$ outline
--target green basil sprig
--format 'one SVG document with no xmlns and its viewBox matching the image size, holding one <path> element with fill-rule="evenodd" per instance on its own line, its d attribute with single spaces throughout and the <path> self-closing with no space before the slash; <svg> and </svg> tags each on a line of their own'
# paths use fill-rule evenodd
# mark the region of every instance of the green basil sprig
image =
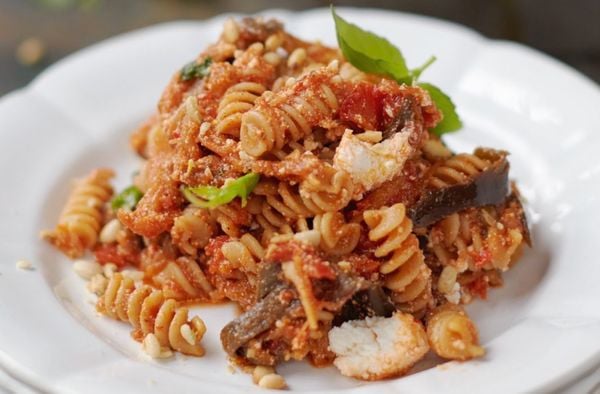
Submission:
<svg viewBox="0 0 600 394">
<path fill-rule="evenodd" d="M 182 192 L 185 198 L 193 205 L 204 208 L 214 208 L 218 206 L 226 204 L 232 201 L 237 197 L 241 198 L 242 202 L 242 207 L 246 206 L 248 196 L 256 186 L 260 178 L 259 174 L 253 173 L 249 173 L 232 181 L 221 187 L 208 186 L 186 187 L 182 187 Z"/>
<path fill-rule="evenodd" d="M 432 130 L 434 134 L 440 136 L 445 133 L 458 130 L 462 127 L 462 123 L 457 113 L 455 105 L 450 98 L 439 88 L 429 83 L 420 83 L 416 84 L 427 91 L 438 108 L 443 114 L 443 120 Z"/>
<path fill-rule="evenodd" d="M 356 68 L 365 72 L 377 74 L 392 78 L 399 83 L 410 84 L 415 84 L 428 91 L 432 99 L 443 115 L 443 120 L 431 131 L 439 136 L 449 132 L 456 131 L 462 127 L 462 122 L 451 99 L 436 86 L 429 83 L 417 82 L 422 73 L 437 59 L 433 55 L 423 65 L 412 70 L 407 67 L 406 62 L 400 50 L 386 39 L 346 21 L 338 15 L 332 5 L 331 9 L 335 25 L 338 44 L 346 59 Z"/>
<path fill-rule="evenodd" d="M 397 80 L 407 76 L 409 72 L 402 54 L 399 49 L 392 44 L 386 39 L 364 30 L 357 26 L 346 21 L 337 14 L 332 6 L 332 12 L 335 23 L 338 44 L 347 60 L 357 68 L 365 72 L 379 74 L 388 76 Z"/>
<path fill-rule="evenodd" d="M 188 81 L 193 79 L 202 78 L 208 76 L 210 69 L 210 65 L 212 64 L 212 60 L 209 56 L 201 63 L 197 63 L 195 60 L 185 65 L 181 70 L 180 75 L 180 79 L 183 81 Z"/>
<path fill-rule="evenodd" d="M 133 185 L 126 188 L 111 200 L 111 208 L 115 211 L 122 208 L 130 211 L 134 210 L 140 200 L 143 196 L 143 194 L 138 187 Z"/>
</svg>

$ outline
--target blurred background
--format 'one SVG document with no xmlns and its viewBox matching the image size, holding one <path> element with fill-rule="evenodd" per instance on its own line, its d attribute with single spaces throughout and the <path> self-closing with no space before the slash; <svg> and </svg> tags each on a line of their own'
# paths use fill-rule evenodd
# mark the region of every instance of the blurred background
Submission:
<svg viewBox="0 0 600 394">
<path fill-rule="evenodd" d="M 160 22 L 181 19 L 203 19 L 225 12 L 253 13 L 268 8 L 284 8 L 296 10 L 328 6 L 330 0 L 291 0 L 277 1 L 255 0 L 0 0 L 0 95 L 25 85 L 47 66 L 70 53 L 110 36 Z M 464 24 L 490 37 L 517 41 L 541 50 L 571 65 L 598 83 L 600 79 L 600 0 L 405 0 L 343 1 L 333 1 L 337 5 L 377 7 L 427 15 Z"/>
</svg>

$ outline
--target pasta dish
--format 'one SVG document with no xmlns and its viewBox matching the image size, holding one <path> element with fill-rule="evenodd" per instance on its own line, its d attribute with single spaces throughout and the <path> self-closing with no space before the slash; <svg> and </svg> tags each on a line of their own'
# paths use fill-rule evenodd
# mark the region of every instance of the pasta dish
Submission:
<svg viewBox="0 0 600 394">
<path fill-rule="evenodd" d="M 334 365 L 344 375 L 363 380 L 377 380 L 403 375 L 429 352 L 448 360 L 467 360 L 485 355 L 476 327 L 462 306 L 487 296 L 488 290 L 502 285 L 502 274 L 514 265 L 524 247 L 532 243 L 516 184 L 510 182 L 506 151 L 481 147 L 466 153 L 452 152 L 441 138 L 462 125 L 451 99 L 435 86 L 422 81 L 421 75 L 436 58 L 409 70 L 400 51 L 388 41 L 343 20 L 333 11 L 339 49 L 301 40 L 285 31 L 278 21 L 259 18 L 228 19 L 218 40 L 172 76 L 159 100 L 156 112 L 131 134 L 130 145 L 144 161 L 128 187 L 116 193 L 111 185 L 114 170 L 99 167 L 76 182 L 54 229 L 43 231 L 41 236 L 73 260 L 75 271 L 88 281 L 87 288 L 97 295 L 97 312 L 132 326 L 132 336 L 152 358 L 165 358 L 177 353 L 201 357 L 205 352 L 201 340 L 207 330 L 220 330 L 221 345 L 234 364 L 252 373 L 260 387 L 282 388 L 286 383 L 275 371 L 276 366 L 288 360 L 307 360 L 315 366 Z M 224 327 L 206 327 L 202 318 L 189 312 L 190 305 L 235 302 L 241 314 Z"/>
</svg>

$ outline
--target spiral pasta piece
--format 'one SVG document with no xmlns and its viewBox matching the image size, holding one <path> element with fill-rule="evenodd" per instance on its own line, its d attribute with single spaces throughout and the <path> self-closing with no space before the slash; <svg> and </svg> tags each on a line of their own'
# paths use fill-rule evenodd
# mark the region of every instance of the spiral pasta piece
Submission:
<svg viewBox="0 0 600 394">
<path fill-rule="evenodd" d="M 427 334 L 430 345 L 436 354 L 443 358 L 455 360 L 466 360 L 483 356 L 486 352 L 479 344 L 478 333 L 475 325 L 462 308 L 451 305 L 445 305 L 434 310 L 427 323 Z"/>
<path fill-rule="evenodd" d="M 230 136 L 239 137 L 242 115 L 251 109 L 260 95 L 266 91 L 265 87 L 261 84 L 254 82 L 240 82 L 229 88 L 219 103 L 218 112 L 216 120 L 216 129 L 218 133 L 232 135 Z"/>
<path fill-rule="evenodd" d="M 447 160 L 452 157 L 452 153 L 443 143 L 439 138 L 430 137 L 423 145 L 421 149 L 424 157 L 429 161 L 433 163 L 443 160 Z"/>
<path fill-rule="evenodd" d="M 285 90 L 272 97 L 258 99 L 254 108 L 242 115 L 240 132 L 241 148 L 244 152 L 253 157 L 259 157 L 274 149 L 279 151 L 287 142 L 296 141 L 310 134 L 313 127 L 317 126 L 320 122 L 333 116 L 338 111 L 338 100 L 335 94 L 336 86 L 342 81 L 335 78 L 336 72 L 327 68 L 310 73 L 294 83 Z"/>
<path fill-rule="evenodd" d="M 181 251 L 190 256 L 196 256 L 199 250 L 205 247 L 208 243 L 210 239 L 216 231 L 216 222 L 207 210 L 195 207 L 191 205 L 186 207 L 180 216 L 176 218 L 170 232 L 173 242 Z"/>
<path fill-rule="evenodd" d="M 504 152 L 485 149 L 477 149 L 473 154 L 463 153 L 452 156 L 446 160 L 441 161 L 438 165 L 434 166 L 428 181 L 429 185 L 435 188 L 442 188 L 467 182 L 475 176 L 489 168 L 495 161 L 505 156 Z M 444 156 L 448 156 L 449 152 L 441 143 L 431 142 L 424 153 L 435 156 L 439 154 L 438 159 L 442 159 Z"/>
<path fill-rule="evenodd" d="M 160 287 L 167 298 L 171 298 L 182 301 L 205 300 L 209 298 L 213 289 L 210 283 L 196 261 L 190 258 L 185 257 L 181 257 L 174 261 L 169 261 L 162 270 L 152 276 L 152 283 L 158 287 Z"/>
<path fill-rule="evenodd" d="M 495 207 L 485 207 L 481 208 L 473 208 L 450 215 L 433 226 L 430 231 L 430 247 L 434 254 L 442 265 L 455 267 L 460 273 L 468 269 L 474 271 L 496 269 L 504 271 L 508 269 L 524 240 L 525 231 L 520 220 L 514 220 L 514 216 L 520 214 L 512 208 L 501 208 L 499 212 Z"/>
<path fill-rule="evenodd" d="M 224 243 L 221 248 L 221 251 L 226 259 L 236 267 L 245 272 L 257 273 L 257 264 L 265 257 L 265 250 L 257 239 L 249 233 L 245 233 L 239 240 L 232 240 Z"/>
<path fill-rule="evenodd" d="M 180 306 L 176 300 L 165 297 L 163 292 L 146 285 L 136 287 L 133 280 L 116 272 L 110 279 L 104 293 L 97 303 L 98 312 L 114 319 L 127 322 L 134 327 L 133 336 L 139 340 L 152 333 L 156 336 L 161 346 L 170 348 L 185 354 L 201 357 L 205 353 L 200 341 L 204 332 L 204 324 L 198 316 L 188 320 L 188 309 Z M 186 324 L 191 329 L 194 339 L 190 344 L 189 337 L 182 336 Z"/>
<path fill-rule="evenodd" d="M 250 215 L 238 204 L 229 203 L 231 204 L 222 205 L 210 210 L 210 214 L 213 219 L 220 227 L 223 232 L 228 236 L 236 238 L 241 235 L 241 228 L 250 224 Z"/>
<path fill-rule="evenodd" d="M 314 218 L 313 223 L 314 229 L 318 231 L 321 236 L 320 248 L 328 254 L 341 256 L 351 253 L 358 244 L 361 233 L 360 223 L 346 223 L 343 214 L 339 212 L 327 212 Z"/>
<path fill-rule="evenodd" d="M 253 192 L 259 196 L 264 196 L 264 202 L 262 211 L 263 215 L 269 217 L 272 224 L 280 226 L 287 222 L 301 218 L 312 217 L 325 211 L 312 202 L 310 198 L 306 198 L 299 192 L 298 187 L 282 181 L 278 182 L 266 181 L 260 183 L 258 187 Z M 277 215 L 283 219 L 277 219 L 274 215 Z"/>
<path fill-rule="evenodd" d="M 352 198 L 354 190 L 354 184 L 349 173 L 343 170 L 339 170 L 330 165 L 325 165 L 322 169 L 309 175 L 306 180 L 302 181 L 299 188 L 300 194 L 305 202 L 310 202 L 312 206 L 317 208 L 324 212 L 338 211 L 346 207 Z"/>
<path fill-rule="evenodd" d="M 254 216 L 255 221 L 262 229 L 263 233 L 261 241 L 265 246 L 275 234 L 290 234 L 294 232 L 292 228 L 297 222 L 307 217 L 314 216 L 315 213 L 310 210 L 316 208 L 306 204 L 295 187 L 283 181 L 279 182 L 268 180 L 260 182 L 253 192 L 253 196 L 248 205 L 248 209 Z"/>
<path fill-rule="evenodd" d="M 423 309 L 431 299 L 431 272 L 424 262 L 424 257 L 417 238 L 412 232 L 412 223 L 406 215 L 406 210 L 403 204 L 398 203 L 390 207 L 386 207 L 376 210 L 369 210 L 364 212 L 363 217 L 370 230 L 368 236 L 370 240 L 379 243 L 374 252 L 375 256 L 388 258 L 380 267 L 380 273 L 384 275 L 384 285 L 392 291 L 392 299 L 399 304 L 401 309 L 408 312 L 416 312 Z"/>
<path fill-rule="evenodd" d="M 103 206 L 112 196 L 113 190 L 109 182 L 114 175 L 113 171 L 106 169 L 96 169 L 85 178 L 77 181 L 59 218 L 58 224 L 54 230 L 43 231 L 41 236 L 59 249 L 66 255 L 71 258 L 81 257 L 86 249 L 90 249 L 96 244 L 103 222 Z"/>
</svg>

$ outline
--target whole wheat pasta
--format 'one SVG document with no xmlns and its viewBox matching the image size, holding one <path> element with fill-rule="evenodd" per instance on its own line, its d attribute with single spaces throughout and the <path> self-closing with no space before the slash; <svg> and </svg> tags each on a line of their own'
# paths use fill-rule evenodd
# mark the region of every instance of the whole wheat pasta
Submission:
<svg viewBox="0 0 600 394">
<path fill-rule="evenodd" d="M 463 153 L 451 156 L 447 148 L 437 140 L 433 140 L 425 144 L 424 154 L 432 159 L 446 159 L 439 162 L 433 167 L 428 181 L 431 186 L 437 188 L 443 188 L 448 186 L 467 182 L 475 176 L 489 168 L 497 160 L 504 158 L 505 153 L 500 151 L 494 151 L 478 149 L 472 154 Z"/>
<path fill-rule="evenodd" d="M 310 134 L 313 127 L 318 125 L 322 120 L 335 114 L 339 105 L 335 92 L 338 83 L 334 80 L 335 73 L 329 70 L 321 70 L 307 75 L 271 99 L 258 99 L 254 108 L 242 116 L 240 136 L 242 150 L 253 157 L 259 157 L 274 149 L 281 149 L 287 142 L 296 141 Z"/>
<path fill-rule="evenodd" d="M 444 265 L 454 266 L 460 272 L 467 270 L 497 269 L 502 270 L 508 269 L 513 258 L 517 253 L 524 240 L 524 230 L 518 221 L 503 219 L 503 211 L 506 216 L 512 217 L 511 208 L 474 208 L 458 213 L 449 216 L 433 226 L 431 230 L 431 249 L 439 261 Z"/>
<path fill-rule="evenodd" d="M 396 302 L 401 304 L 401 308 L 413 312 L 424 308 L 430 300 L 431 296 L 430 289 L 431 270 L 425 265 L 423 253 L 419 247 L 418 241 L 415 235 L 411 233 L 412 229 L 412 223 L 406 215 L 406 210 L 403 204 L 396 204 L 392 206 L 364 212 L 364 219 L 370 230 L 368 235 L 370 240 L 381 243 L 373 253 L 378 257 L 387 257 L 385 263 L 381 266 L 380 271 L 384 276 L 384 285 L 393 292 L 392 298 Z"/>
<path fill-rule="evenodd" d="M 96 244 L 103 222 L 104 204 L 111 198 L 113 190 L 109 182 L 114 175 L 113 170 L 103 169 L 98 169 L 93 171 L 85 178 L 77 181 L 59 218 L 58 223 L 55 229 L 41 232 L 42 237 L 47 240 L 71 258 L 81 257 L 86 249 L 90 249 Z"/>
<path fill-rule="evenodd" d="M 134 329 L 133 336 L 142 339 L 148 334 L 153 333 L 158 339 L 161 345 L 185 354 L 202 357 L 205 352 L 200 343 L 201 335 L 196 336 L 194 343 L 190 344 L 181 334 L 182 326 L 187 325 L 197 334 L 202 333 L 203 323 L 197 316 L 188 321 L 188 309 L 180 306 L 175 300 L 166 298 L 162 292 L 145 285 L 136 288 L 131 279 L 116 273 L 109 281 L 103 296 L 98 301 L 97 308 L 100 313 L 112 318 L 126 322 L 132 325 Z"/>
<path fill-rule="evenodd" d="M 321 237 L 320 247 L 327 253 L 331 255 L 348 255 L 354 250 L 358 243 L 361 233 L 360 223 L 347 223 L 340 212 L 328 212 L 317 216 L 313 219 L 314 229 L 320 233 Z"/>
<path fill-rule="evenodd" d="M 265 253 L 264 249 L 258 240 L 250 234 L 245 234 L 238 240 L 232 240 L 223 244 L 221 250 L 225 258 L 237 267 L 246 272 L 257 272 L 257 266 L 264 257 Z"/>
<path fill-rule="evenodd" d="M 350 176 L 346 171 L 334 169 L 332 166 L 326 165 L 316 173 L 311 173 L 300 185 L 299 189 L 304 201 L 310 201 L 311 205 L 325 212 L 337 211 L 346 207 L 350 201 L 353 195 L 354 185 Z"/>
<path fill-rule="evenodd" d="M 428 319 L 427 326 L 427 334 L 429 341 L 431 347 L 437 355 L 446 359 L 465 360 L 483 356 L 485 351 L 479 344 L 477 328 L 462 308 L 448 305 L 439 307 L 432 312 L 432 316 Z"/>
<path fill-rule="evenodd" d="M 199 250 L 205 247 L 208 243 L 210 239 L 216 231 L 216 221 L 207 210 L 191 206 L 183 211 L 181 216 L 176 218 L 170 232 L 173 242 L 181 251 L 190 256 L 196 256 Z"/>
<path fill-rule="evenodd" d="M 202 299 L 208 299 L 213 288 L 196 261 L 187 257 L 181 257 L 173 261 L 169 261 L 162 270 L 154 274 L 152 281 L 156 286 L 161 288 L 166 297 L 176 299 L 182 301 L 190 301 Z"/>
<path fill-rule="evenodd" d="M 240 82 L 227 90 L 219 103 L 216 128 L 218 132 L 234 136 L 239 137 L 242 115 L 253 107 L 257 99 L 265 90 L 264 86 L 255 82 Z"/>
</svg>

